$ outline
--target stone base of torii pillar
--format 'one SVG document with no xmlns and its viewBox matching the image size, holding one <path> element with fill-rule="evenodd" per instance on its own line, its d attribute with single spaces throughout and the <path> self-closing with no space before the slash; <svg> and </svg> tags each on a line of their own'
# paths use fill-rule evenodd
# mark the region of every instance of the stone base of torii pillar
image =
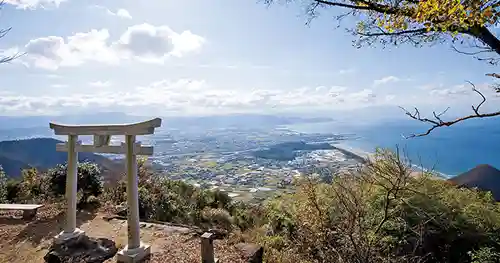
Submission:
<svg viewBox="0 0 500 263">
<path fill-rule="evenodd" d="M 151 254 L 151 249 L 150 245 L 146 244 L 145 244 L 141 242 L 140 246 L 136 248 L 132 249 L 128 248 L 128 246 L 127 246 L 122 250 L 117 253 L 117 260 L 118 262 L 129 263 L 133 263 L 140 262 Z"/>
</svg>

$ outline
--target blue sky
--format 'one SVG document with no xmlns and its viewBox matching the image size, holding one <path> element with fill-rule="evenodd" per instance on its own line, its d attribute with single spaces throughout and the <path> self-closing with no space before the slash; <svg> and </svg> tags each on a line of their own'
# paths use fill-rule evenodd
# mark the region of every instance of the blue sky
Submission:
<svg viewBox="0 0 500 263">
<path fill-rule="evenodd" d="M 487 93 L 485 73 L 494 72 L 495 67 L 452 51 L 448 44 L 418 49 L 410 46 L 380 48 L 376 47 L 354 48 L 351 41 L 356 38 L 342 29 L 355 24 L 345 20 L 337 30 L 332 11 L 325 10 L 309 27 L 305 25 L 304 6 L 299 4 L 266 6 L 254 0 L 187 0 L 183 1 L 163 0 L 134 1 L 20 0 L 7 0 L 0 17 L 1 27 L 12 27 L 12 31 L 0 41 L 0 50 L 6 54 L 18 51 L 27 53 L 12 63 L 0 65 L 0 115 L 39 115 L 107 111 L 119 111 L 133 114 L 166 115 L 219 114 L 241 112 L 275 112 L 324 113 L 363 110 L 364 114 L 383 114 L 402 116 L 397 106 L 417 106 L 425 110 L 439 110 L 448 105 L 453 106 L 450 114 L 460 114 L 470 109 L 471 99 L 470 89 L 463 80 L 470 80 Z M 488 107 L 493 110 L 495 102 L 493 97 Z"/>
</svg>

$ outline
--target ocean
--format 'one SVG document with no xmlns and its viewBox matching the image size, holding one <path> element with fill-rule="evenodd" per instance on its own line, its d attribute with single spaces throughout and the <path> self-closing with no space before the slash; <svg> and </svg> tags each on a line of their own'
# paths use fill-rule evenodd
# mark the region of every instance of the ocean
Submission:
<svg viewBox="0 0 500 263">
<path fill-rule="evenodd" d="M 354 138 L 343 143 L 351 148 L 365 152 L 374 152 L 377 147 L 394 149 L 398 148 L 408 156 L 412 164 L 425 169 L 431 169 L 450 177 L 464 172 L 480 164 L 489 164 L 500 169 L 500 118 L 470 120 L 448 127 L 437 128 L 428 136 L 405 139 L 403 135 L 425 132 L 429 126 L 412 120 L 387 121 L 379 123 L 352 123 L 332 122 L 309 124 L 291 125 L 287 127 L 292 130 L 305 133 L 320 133 L 355 134 Z"/>
</svg>

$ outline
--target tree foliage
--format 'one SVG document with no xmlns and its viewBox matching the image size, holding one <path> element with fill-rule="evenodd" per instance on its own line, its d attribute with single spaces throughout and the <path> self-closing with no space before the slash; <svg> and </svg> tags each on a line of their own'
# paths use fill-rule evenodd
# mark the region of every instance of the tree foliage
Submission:
<svg viewBox="0 0 500 263">
<path fill-rule="evenodd" d="M 356 27 L 347 29 L 359 37 L 356 43 L 357 45 L 378 43 L 395 45 L 407 43 L 419 46 L 425 43 L 433 43 L 441 41 L 451 41 L 465 44 L 467 39 L 474 39 L 479 40 L 474 47 L 481 48 L 482 53 L 490 52 L 500 54 L 500 40 L 491 32 L 489 28 L 496 25 L 500 16 L 499 11 L 500 5 L 498 0 L 480 0 L 476 1 L 464 0 L 395 0 L 308 0 L 307 12 L 310 19 L 315 18 L 318 14 L 320 8 L 329 8 L 336 7 L 341 8 L 342 13 L 335 18 L 341 20 L 348 16 L 354 16 L 357 21 Z M 263 0 L 267 5 L 280 0 Z M 489 62 L 497 62 L 498 57 L 494 58 Z M 299 2 L 294 0 L 286 0 L 286 2 Z"/>
<path fill-rule="evenodd" d="M 266 211 L 267 227 L 255 238 L 267 247 L 269 262 L 453 262 L 497 262 L 500 251 L 500 205 L 493 200 L 491 194 L 467 189 L 461 189 L 444 180 L 427 173 L 414 174 L 410 166 L 399 158 L 397 153 L 386 151 L 379 151 L 372 162 L 357 173 L 338 176 L 330 185 L 307 180 L 301 184 L 297 192 L 268 202 Z"/>
<path fill-rule="evenodd" d="M 340 21 L 347 17 L 353 17 L 356 21 L 356 26 L 346 29 L 358 38 L 354 42 L 356 47 L 375 44 L 390 45 L 410 44 L 418 47 L 440 43 L 451 43 L 453 49 L 460 53 L 472 56 L 475 58 L 496 66 L 500 60 L 500 39 L 491 29 L 499 25 L 500 11 L 500 0 L 495 0 L 306 0 L 307 6 L 308 21 L 318 16 L 320 9 L 335 8 L 341 13 L 335 17 Z M 441 113 L 434 112 L 431 118 L 422 117 L 417 109 L 413 112 L 403 109 L 410 118 L 432 125 L 428 131 L 411 137 L 427 135 L 436 128 L 447 126 L 469 119 L 499 116 L 500 111 L 485 113 L 481 112 L 480 108 L 487 99 L 471 82 L 474 92 L 481 96 L 483 102 L 473 107 L 472 114 L 449 121 L 443 120 L 443 115 L 447 110 Z M 495 79 L 500 78 L 500 74 L 494 73 L 487 74 Z M 262 0 L 268 5 L 281 0 Z M 495 83 L 493 88 L 496 92 L 500 92 L 499 84 Z M 284 2 L 300 2 L 297 0 L 284 0 Z"/>
</svg>

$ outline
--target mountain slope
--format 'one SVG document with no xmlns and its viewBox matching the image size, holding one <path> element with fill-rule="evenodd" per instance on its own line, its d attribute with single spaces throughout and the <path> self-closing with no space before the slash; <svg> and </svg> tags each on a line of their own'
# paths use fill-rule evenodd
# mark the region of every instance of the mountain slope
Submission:
<svg viewBox="0 0 500 263">
<path fill-rule="evenodd" d="M 10 177 L 18 177 L 21 173 L 21 169 L 29 167 L 35 167 L 41 170 L 46 170 L 67 161 L 67 152 L 56 152 L 56 144 L 62 142 L 52 138 L 35 138 L 35 139 L 4 141 L 0 141 L 0 164 L 3 168 L 6 174 Z M 78 156 L 79 161 L 90 161 L 98 164 L 106 171 L 115 171 L 120 170 L 121 166 L 107 158 L 103 156 L 91 153 L 79 153 Z"/>
<path fill-rule="evenodd" d="M 495 200 L 500 201 L 500 170 L 496 169 L 496 168 L 486 164 L 481 164 L 470 170 L 448 180 L 458 185 L 471 188 L 477 188 L 484 191 L 490 191 L 495 199 Z"/>
</svg>

